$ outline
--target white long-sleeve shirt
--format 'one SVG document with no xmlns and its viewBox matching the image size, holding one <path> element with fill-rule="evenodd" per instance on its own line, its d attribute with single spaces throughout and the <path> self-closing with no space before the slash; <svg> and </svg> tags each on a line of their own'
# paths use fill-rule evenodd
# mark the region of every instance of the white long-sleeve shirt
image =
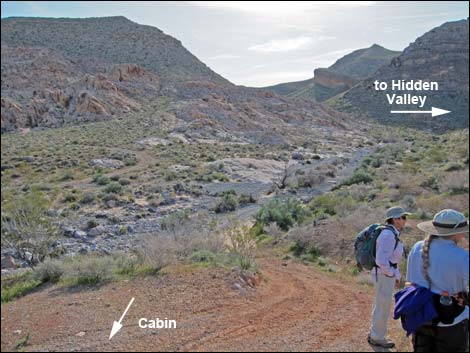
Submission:
<svg viewBox="0 0 470 353">
<path fill-rule="evenodd" d="M 395 249 L 396 239 L 394 233 L 389 229 L 384 229 L 381 233 L 377 239 L 376 246 L 376 264 L 380 267 L 371 271 L 374 276 L 377 269 L 377 274 L 382 274 L 390 277 L 394 277 L 399 280 L 401 276 L 399 269 L 399 265 L 402 259 L 404 251 L 403 243 L 399 241 Z M 388 225 L 394 228 L 398 237 L 399 237 L 400 233 L 393 225 Z M 396 268 L 391 267 L 390 263 L 398 264 Z"/>
</svg>

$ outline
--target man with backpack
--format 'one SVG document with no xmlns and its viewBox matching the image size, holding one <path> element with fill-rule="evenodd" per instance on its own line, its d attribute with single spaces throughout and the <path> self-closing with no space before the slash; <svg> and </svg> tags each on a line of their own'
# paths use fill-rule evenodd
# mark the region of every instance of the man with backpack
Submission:
<svg viewBox="0 0 470 353">
<path fill-rule="evenodd" d="M 376 289 L 376 295 L 375 302 L 373 307 L 370 331 L 368 338 L 368 342 L 373 345 L 385 348 L 392 348 L 396 345 L 386 338 L 387 328 L 387 323 L 390 312 L 394 288 L 398 288 L 401 275 L 399 269 L 399 265 L 404 253 L 403 243 L 399 239 L 400 232 L 404 228 L 406 221 L 406 216 L 410 214 L 400 207 L 393 207 L 387 210 L 385 224 L 376 227 L 373 239 L 375 235 L 375 246 L 373 247 L 375 251 L 375 264 L 371 270 Z"/>
</svg>

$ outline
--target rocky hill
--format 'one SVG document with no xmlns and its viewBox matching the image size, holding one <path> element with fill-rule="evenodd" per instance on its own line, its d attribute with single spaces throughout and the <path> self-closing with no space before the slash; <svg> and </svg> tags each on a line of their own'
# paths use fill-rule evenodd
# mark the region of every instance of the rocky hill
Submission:
<svg viewBox="0 0 470 353">
<path fill-rule="evenodd" d="M 133 63 L 165 79 L 202 79 L 224 84 L 229 82 L 212 71 L 187 50 L 183 46 L 180 41 L 164 33 L 156 27 L 137 24 L 120 15 L 116 17 L 108 17 L 77 19 L 65 18 L 8 18 L 1 21 L 1 36 L 2 44 L 17 47 L 46 47 L 74 60 L 88 60 L 92 57 L 95 62 L 89 70 L 98 70 L 97 64 L 108 65 Z"/>
<path fill-rule="evenodd" d="M 371 47 L 357 50 L 341 58 L 328 68 L 318 68 L 314 70 L 314 75 L 313 79 L 276 85 L 265 88 L 272 90 L 278 94 L 290 97 L 312 99 L 319 102 L 324 101 L 332 97 L 349 89 L 361 80 L 369 77 L 375 73 L 378 68 L 385 64 L 389 63 L 391 59 L 399 55 L 401 52 L 392 51 L 384 48 L 374 43 Z"/>
<path fill-rule="evenodd" d="M 406 48 L 401 55 L 391 61 L 389 65 L 382 66 L 372 77 L 363 81 L 340 97 L 333 99 L 332 106 L 345 111 L 366 113 L 383 124 L 397 124 L 439 131 L 464 127 L 468 127 L 469 121 L 468 115 L 469 105 L 469 19 L 447 23 L 433 29 L 417 39 Z M 390 114 L 390 110 L 416 110 L 416 105 L 389 105 L 385 94 L 392 91 L 376 91 L 372 85 L 375 80 L 388 82 L 389 86 L 392 80 L 421 80 L 429 82 L 437 82 L 439 86 L 439 91 L 410 91 L 404 92 L 416 95 L 423 94 L 427 96 L 426 104 L 419 110 L 429 110 L 434 107 L 450 110 L 451 113 L 435 118 L 421 114 L 407 115 Z"/>
<path fill-rule="evenodd" d="M 376 72 L 378 68 L 385 64 L 387 64 L 396 56 L 400 55 L 400 51 L 395 51 L 389 50 L 377 44 L 373 44 L 371 47 L 357 50 L 337 60 L 333 65 L 329 67 L 330 70 L 340 74 L 346 75 L 356 79 L 363 79 L 371 76 Z"/>
<path fill-rule="evenodd" d="M 212 71 L 184 48 L 179 41 L 153 27 L 136 24 L 123 17 L 82 19 L 22 18 L 2 18 L 2 74 L 1 121 L 2 133 L 25 128 L 53 128 L 87 122 L 101 121 L 131 115 L 138 121 L 145 116 L 155 116 L 161 113 L 159 102 L 165 101 L 165 113 L 169 116 L 176 133 L 184 133 L 195 138 L 234 140 L 280 144 L 296 137 L 303 138 L 305 125 L 310 128 L 355 129 L 346 125 L 344 116 L 313 102 L 293 105 L 289 100 L 267 91 L 235 86 Z M 154 124 L 164 124 L 161 120 Z"/>
<path fill-rule="evenodd" d="M 71 123 L 102 120 L 116 115 L 138 110 L 149 99 L 175 92 L 177 84 L 189 80 L 202 80 L 224 85 L 231 85 L 228 81 L 215 73 L 183 47 L 179 41 L 165 34 L 157 28 L 137 24 L 123 17 L 109 17 L 105 18 L 75 19 L 33 18 L 9 18 L 1 20 L 1 79 L 2 85 L 1 112 L 2 132 L 28 127 L 56 127 Z"/>
</svg>

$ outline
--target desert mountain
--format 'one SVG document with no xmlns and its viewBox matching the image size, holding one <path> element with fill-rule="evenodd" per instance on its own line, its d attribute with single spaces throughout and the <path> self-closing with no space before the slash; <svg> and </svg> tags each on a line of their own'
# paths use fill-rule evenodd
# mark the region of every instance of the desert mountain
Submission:
<svg viewBox="0 0 470 353">
<path fill-rule="evenodd" d="M 371 77 L 363 81 L 340 97 L 334 98 L 333 106 L 346 111 L 358 111 L 362 113 L 366 112 L 373 118 L 382 123 L 400 124 L 437 131 L 467 127 L 469 123 L 468 113 L 469 108 L 469 19 L 446 23 L 426 33 L 408 46 L 401 55 L 394 59 L 387 65 L 383 66 Z M 426 104 L 419 110 L 430 110 L 432 106 L 448 110 L 452 113 L 434 118 L 423 114 L 407 115 L 390 114 L 390 110 L 416 110 L 417 105 L 390 105 L 386 97 L 386 93 L 398 93 L 389 91 L 375 91 L 373 84 L 375 80 L 387 82 L 390 86 L 392 80 L 396 80 L 437 82 L 439 89 L 435 91 L 402 91 L 397 94 L 409 93 L 413 95 L 427 95 Z"/>
<path fill-rule="evenodd" d="M 137 24 L 123 17 L 75 19 L 33 18 L 9 18 L 1 20 L 1 46 L 2 108 L 2 132 L 24 127 L 57 127 L 68 123 L 101 120 L 115 115 L 139 110 L 145 100 L 175 91 L 175 85 L 186 80 L 201 80 L 231 85 L 228 81 L 215 73 L 182 46 L 180 42 L 156 28 Z"/>
<path fill-rule="evenodd" d="M 320 102 L 332 97 L 349 89 L 361 80 L 365 79 L 373 75 L 377 70 L 381 66 L 389 63 L 391 59 L 399 55 L 401 52 L 392 51 L 375 44 L 370 47 L 357 50 L 341 58 L 328 68 L 318 68 L 314 70 L 314 78 L 303 81 L 280 84 L 265 88 L 272 90 L 278 94 L 292 97 L 312 99 Z"/>
<path fill-rule="evenodd" d="M 212 71 L 182 46 L 180 42 L 156 28 L 137 24 L 123 17 L 108 17 L 84 19 L 25 18 L 12 18 L 2 19 L 2 89 L 1 108 L 2 132 L 25 128 L 47 128 L 107 119 L 133 113 L 138 120 L 144 115 L 150 116 L 164 108 L 158 102 L 164 100 L 165 111 L 171 116 L 179 133 L 187 133 L 200 138 L 246 139 L 271 143 L 282 143 L 290 134 L 291 127 L 295 125 L 345 127 L 343 116 L 333 117 L 334 112 L 313 102 L 293 106 L 288 100 L 273 93 L 261 90 L 236 86 Z M 304 129 L 299 127 L 295 135 L 302 136 Z"/>
</svg>

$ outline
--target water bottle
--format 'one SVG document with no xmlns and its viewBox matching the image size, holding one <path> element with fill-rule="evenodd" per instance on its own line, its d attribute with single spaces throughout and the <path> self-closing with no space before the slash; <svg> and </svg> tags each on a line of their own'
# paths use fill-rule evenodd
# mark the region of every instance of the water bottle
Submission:
<svg viewBox="0 0 470 353">
<path fill-rule="evenodd" d="M 447 291 L 443 291 L 441 296 L 440 297 L 440 304 L 444 306 L 451 306 L 452 304 L 452 299 Z"/>
<path fill-rule="evenodd" d="M 452 303 L 452 298 L 447 291 L 443 291 L 439 299 L 439 303 L 440 303 L 438 310 L 439 320 L 444 324 L 452 324 L 454 320 L 454 314 L 453 316 L 454 309 Z"/>
</svg>

